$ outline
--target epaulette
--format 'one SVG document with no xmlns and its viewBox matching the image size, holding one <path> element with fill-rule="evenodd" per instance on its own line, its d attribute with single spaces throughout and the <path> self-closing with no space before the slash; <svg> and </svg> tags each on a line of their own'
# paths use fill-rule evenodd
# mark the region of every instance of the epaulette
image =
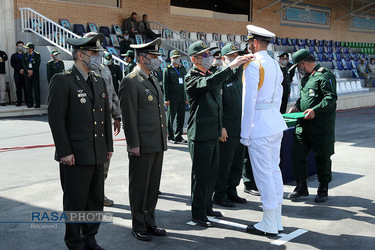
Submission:
<svg viewBox="0 0 375 250">
<path fill-rule="evenodd" d="M 326 71 L 324 67 L 320 67 L 317 71 L 317 72 L 324 73 Z"/>
<path fill-rule="evenodd" d="M 37 54 L 41 54 L 39 52 L 35 52 Z"/>
<path fill-rule="evenodd" d="M 62 72 L 64 74 L 72 74 L 72 71 L 71 70 L 67 70 Z"/>
<path fill-rule="evenodd" d="M 94 74 L 94 76 L 100 77 L 102 76 L 97 73 L 93 71 L 90 71 Z"/>
<path fill-rule="evenodd" d="M 54 60 L 52 59 L 47 62 L 49 63 L 53 61 Z"/>
<path fill-rule="evenodd" d="M 132 72 L 127 76 L 132 79 L 132 77 L 133 79 L 136 75 Z"/>
</svg>

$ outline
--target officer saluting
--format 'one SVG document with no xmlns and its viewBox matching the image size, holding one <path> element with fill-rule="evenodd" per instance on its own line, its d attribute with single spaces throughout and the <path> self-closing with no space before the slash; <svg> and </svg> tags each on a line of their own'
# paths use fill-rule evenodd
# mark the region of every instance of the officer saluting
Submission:
<svg viewBox="0 0 375 250">
<path fill-rule="evenodd" d="M 155 221 L 155 209 L 158 198 L 164 151 L 167 150 L 166 122 L 164 106 L 164 100 L 157 79 L 150 73 L 160 67 L 160 62 L 158 56 L 161 39 L 159 38 L 149 43 L 130 46 L 136 50 L 136 55 L 137 65 L 130 74 L 125 77 L 122 81 L 119 88 L 120 107 L 122 112 L 123 124 L 127 142 L 129 162 L 129 197 L 132 216 L 132 233 L 135 238 L 139 240 L 149 241 L 152 239 L 151 235 L 158 236 L 162 236 L 166 235 L 166 230 L 158 228 Z"/>
<path fill-rule="evenodd" d="M 241 143 L 248 147 L 251 163 L 253 170 L 255 181 L 260 192 L 263 211 L 263 219 L 257 224 L 248 226 L 246 230 L 250 233 L 263 235 L 268 234 L 275 235 L 283 229 L 281 221 L 281 209 L 283 198 L 283 185 L 281 173 L 279 166 L 280 158 L 280 150 L 283 130 L 287 128 L 284 120 L 279 111 L 281 102 L 283 88 L 281 84 L 283 79 L 283 75 L 277 62 L 269 56 L 266 50 L 271 38 L 276 35 L 265 29 L 252 25 L 248 25 L 248 48 L 254 53 L 256 59 L 244 66 L 243 109 L 241 129 Z"/>
<path fill-rule="evenodd" d="M 100 45 L 104 38 L 101 33 L 91 38 L 83 38 L 77 39 L 67 38 L 67 42 L 73 46 L 73 53 L 74 64 L 71 69 L 63 73 L 59 73 L 52 77 L 48 99 L 48 119 L 55 144 L 55 160 L 60 162 L 60 175 L 62 188 L 64 193 L 63 200 L 64 211 L 103 211 L 104 177 L 103 164 L 112 157 L 113 147 L 110 112 L 105 84 L 102 78 L 90 71 L 92 64 L 97 58 Z M 69 249 L 103 249 L 97 245 L 95 238 L 100 224 L 96 223 L 81 224 L 77 223 L 66 223 L 65 242 Z"/>
</svg>

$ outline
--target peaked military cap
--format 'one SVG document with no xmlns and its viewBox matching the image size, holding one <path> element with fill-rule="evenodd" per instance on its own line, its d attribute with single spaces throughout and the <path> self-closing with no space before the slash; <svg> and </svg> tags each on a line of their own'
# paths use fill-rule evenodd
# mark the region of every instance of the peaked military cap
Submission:
<svg viewBox="0 0 375 250">
<path fill-rule="evenodd" d="M 275 36 L 275 34 L 263 28 L 253 25 L 247 25 L 246 27 L 248 31 L 247 39 L 255 39 L 267 41 L 269 42 L 273 36 L 274 38 Z"/>
<path fill-rule="evenodd" d="M 105 50 L 101 48 L 101 43 L 102 43 L 104 39 L 104 35 L 100 33 L 97 34 L 91 37 L 83 38 L 67 38 L 66 41 L 68 44 L 72 45 L 73 49 L 93 50 L 94 51 L 103 51 Z"/>
<path fill-rule="evenodd" d="M 277 57 L 281 58 L 285 58 L 289 59 L 289 54 L 285 52 L 281 54 Z"/>
<path fill-rule="evenodd" d="M 222 56 L 229 55 L 230 55 L 237 52 L 238 53 L 240 52 L 239 48 L 234 44 L 228 44 L 224 46 L 221 51 Z"/>
<path fill-rule="evenodd" d="M 216 59 L 221 59 L 222 55 L 221 57 L 221 51 L 219 50 L 213 53 L 213 57 Z"/>
<path fill-rule="evenodd" d="M 181 56 L 177 50 L 172 50 L 170 53 L 170 57 L 172 58 L 177 57 L 181 57 Z"/>
<path fill-rule="evenodd" d="M 120 55 L 125 57 L 126 56 L 130 56 L 134 58 L 134 51 L 132 50 L 127 50 L 126 54 L 122 54 Z"/>
<path fill-rule="evenodd" d="M 112 54 L 109 52 L 105 52 L 104 55 L 104 59 L 108 61 L 110 61 L 112 58 Z"/>
<path fill-rule="evenodd" d="M 131 44 L 130 47 L 134 49 L 137 53 L 142 52 L 150 54 L 158 55 L 162 55 L 163 54 L 159 52 L 160 44 L 161 46 L 162 41 L 160 38 L 156 38 L 156 39 L 148 43 L 142 44 Z"/>
<path fill-rule="evenodd" d="M 311 55 L 310 51 L 306 49 L 303 49 L 299 50 L 292 55 L 293 66 L 288 70 L 290 71 L 295 68 L 298 64 L 300 62 L 306 58 Z"/>
<path fill-rule="evenodd" d="M 24 46 L 24 48 L 28 48 L 35 49 L 35 45 L 33 43 L 29 42 Z"/>
<path fill-rule="evenodd" d="M 195 42 L 189 46 L 188 52 L 189 56 L 196 55 L 194 54 L 199 54 L 207 51 L 216 49 L 218 47 L 210 47 L 210 49 L 206 43 L 206 42 L 200 40 L 200 41 Z"/>
<path fill-rule="evenodd" d="M 60 51 L 59 53 L 57 49 L 52 49 L 51 51 L 51 55 L 56 55 L 61 54 Z"/>
</svg>

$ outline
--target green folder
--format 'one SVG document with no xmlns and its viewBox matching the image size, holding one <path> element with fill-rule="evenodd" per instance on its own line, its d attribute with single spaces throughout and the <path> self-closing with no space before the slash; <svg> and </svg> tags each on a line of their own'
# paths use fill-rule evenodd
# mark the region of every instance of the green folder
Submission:
<svg viewBox="0 0 375 250">
<path fill-rule="evenodd" d="M 286 118 L 292 118 L 294 119 L 303 118 L 306 116 L 302 114 L 304 113 L 302 112 L 297 112 L 293 113 L 289 113 L 283 114 L 283 117 Z"/>
</svg>

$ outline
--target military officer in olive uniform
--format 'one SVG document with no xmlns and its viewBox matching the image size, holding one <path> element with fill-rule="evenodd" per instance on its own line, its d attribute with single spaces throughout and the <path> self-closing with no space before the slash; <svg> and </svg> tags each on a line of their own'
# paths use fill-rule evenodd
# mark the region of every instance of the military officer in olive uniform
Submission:
<svg viewBox="0 0 375 250">
<path fill-rule="evenodd" d="M 128 50 L 126 54 L 122 54 L 121 56 L 125 56 L 125 62 L 129 63 L 128 64 L 124 72 L 124 74 L 125 76 L 129 74 L 133 70 L 136 65 L 136 63 L 134 61 L 134 51 L 132 50 Z"/>
<path fill-rule="evenodd" d="M 39 70 L 41 59 L 40 54 L 34 51 L 35 47 L 33 43 L 29 42 L 24 46 L 29 52 L 25 53 L 22 59 L 22 66 L 24 70 L 26 91 L 28 101 L 27 106 L 28 108 L 32 108 L 34 104 L 34 100 L 35 97 L 35 104 L 34 108 L 40 108 L 40 93 Z M 33 99 L 33 91 L 34 93 L 34 97 Z"/>
<path fill-rule="evenodd" d="M 129 197 L 132 216 L 132 234 L 137 240 L 151 241 L 151 235 L 158 236 L 162 236 L 166 235 L 166 230 L 156 227 L 155 216 L 155 210 L 158 198 L 164 151 L 167 150 L 167 142 L 166 121 L 163 96 L 156 78 L 150 72 L 156 70 L 160 65 L 158 56 L 161 43 L 161 39 L 159 38 L 149 43 L 136 45 L 131 45 L 136 51 L 136 55 L 137 65 L 132 72 L 123 79 L 119 88 L 119 95 L 123 121 L 123 127 L 126 135 L 129 161 Z"/>
<path fill-rule="evenodd" d="M 309 195 L 306 180 L 308 176 L 306 161 L 307 156 L 311 149 L 315 152 L 315 160 L 318 172 L 318 176 L 319 186 L 315 202 L 325 202 L 328 198 L 328 184 L 332 179 L 331 165 L 332 163 L 330 158 L 334 153 L 336 106 L 337 97 L 335 76 L 331 71 L 315 63 L 314 58 L 308 50 L 302 49 L 293 54 L 292 58 L 294 65 L 303 76 L 301 83 L 300 97 L 297 101 L 294 107 L 291 108 L 289 112 L 304 112 L 305 117 L 297 121 L 293 145 L 292 158 L 294 175 L 297 185 L 293 193 L 289 194 L 289 198 L 296 198 Z"/>
<path fill-rule="evenodd" d="M 174 143 L 182 142 L 187 144 L 187 141 L 182 137 L 185 114 L 185 110 L 186 98 L 184 87 L 184 80 L 186 73 L 186 69 L 181 64 L 181 56 L 177 50 L 172 50 L 170 54 L 171 64 L 166 67 L 163 72 L 163 86 L 165 98 L 165 104 L 168 108 L 167 110 L 168 132 L 168 138 L 169 142 Z M 174 121 L 176 116 L 176 129 L 174 132 L 173 125 Z"/>
<path fill-rule="evenodd" d="M 219 170 L 213 198 L 213 202 L 218 205 L 226 207 L 234 207 L 236 203 L 246 203 L 246 199 L 242 198 L 238 196 L 236 188 L 239 184 L 241 178 L 243 166 L 245 148 L 240 142 L 241 119 L 242 113 L 242 79 L 243 69 L 242 65 L 239 67 L 234 69 L 232 74 L 222 84 L 222 100 L 223 126 L 219 144 L 220 146 Z M 235 44 L 226 44 L 221 51 L 223 65 L 229 65 L 233 60 L 239 56 L 240 49 Z"/>
<path fill-rule="evenodd" d="M 119 84 L 123 78 L 123 74 L 122 73 L 119 65 L 114 63 L 111 53 L 108 52 L 104 54 L 105 61 L 105 65 L 107 65 L 111 72 L 113 84 L 116 93 L 118 96 L 118 92 Z"/>
<path fill-rule="evenodd" d="M 47 66 L 47 80 L 49 84 L 51 79 L 56 73 L 60 73 L 64 71 L 65 69 L 64 63 L 62 60 L 58 59 L 58 56 L 61 54 L 56 49 L 52 49 L 51 52 L 51 54 L 52 60 L 48 61 Z"/>
<path fill-rule="evenodd" d="M 110 113 L 105 82 L 101 77 L 90 71 L 93 61 L 97 60 L 100 43 L 105 38 L 101 33 L 93 37 L 76 39 L 67 37 L 67 43 L 72 44 L 74 64 L 70 70 L 52 76 L 48 100 L 48 120 L 54 140 L 56 150 L 54 159 L 60 163 L 60 176 L 62 188 L 64 193 L 63 200 L 63 211 L 103 211 L 104 185 L 104 175 L 103 164 L 111 158 L 113 150 L 113 145 Z M 104 249 L 97 245 L 95 237 L 101 223 L 66 223 L 65 243 L 69 249 Z"/>
<path fill-rule="evenodd" d="M 223 215 L 219 212 L 212 211 L 212 196 L 216 182 L 218 172 L 219 146 L 219 142 L 218 138 L 221 136 L 222 124 L 222 110 L 220 90 L 224 81 L 234 74 L 233 69 L 250 60 L 249 56 L 238 57 L 232 62 L 220 70 L 213 74 L 208 69 L 212 66 L 213 58 L 209 51 L 215 48 L 209 48 L 205 42 L 198 41 L 189 46 L 188 53 L 194 65 L 185 77 L 186 91 L 187 98 L 190 108 L 190 116 L 188 122 L 188 137 L 189 149 L 192 161 L 192 181 L 191 185 L 192 191 L 192 217 L 194 222 L 203 227 L 212 227 L 212 223 L 208 220 L 207 215 L 221 217 Z"/>
</svg>

